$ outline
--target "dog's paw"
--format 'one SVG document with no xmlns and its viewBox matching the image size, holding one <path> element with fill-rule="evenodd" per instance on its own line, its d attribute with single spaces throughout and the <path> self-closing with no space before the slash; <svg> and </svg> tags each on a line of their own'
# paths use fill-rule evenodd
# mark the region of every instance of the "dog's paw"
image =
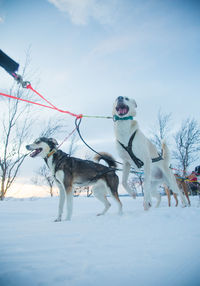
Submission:
<svg viewBox="0 0 200 286">
<path fill-rule="evenodd" d="M 151 203 L 149 202 L 145 202 L 144 200 L 143 204 L 145 212 L 146 211 L 150 209 L 151 205 Z"/>
<path fill-rule="evenodd" d="M 56 222 L 61 222 L 61 218 L 57 218 L 53 221 Z"/>
<path fill-rule="evenodd" d="M 100 216 L 104 215 L 103 211 L 102 213 L 99 213 L 95 216 Z"/>
</svg>

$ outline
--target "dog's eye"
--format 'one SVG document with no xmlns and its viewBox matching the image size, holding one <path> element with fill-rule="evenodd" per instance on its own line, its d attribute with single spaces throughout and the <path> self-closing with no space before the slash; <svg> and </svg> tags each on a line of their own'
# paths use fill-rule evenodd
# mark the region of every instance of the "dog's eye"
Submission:
<svg viewBox="0 0 200 286">
<path fill-rule="evenodd" d="M 129 101 L 129 98 L 127 97 L 124 98 L 128 101 Z"/>
<path fill-rule="evenodd" d="M 40 140 L 34 140 L 36 141 L 33 143 L 38 144 L 40 143 Z"/>
</svg>

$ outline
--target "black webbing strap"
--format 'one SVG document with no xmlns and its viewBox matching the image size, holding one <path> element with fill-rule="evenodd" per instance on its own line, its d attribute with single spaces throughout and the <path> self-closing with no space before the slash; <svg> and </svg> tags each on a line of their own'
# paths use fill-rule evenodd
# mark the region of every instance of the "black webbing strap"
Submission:
<svg viewBox="0 0 200 286">
<path fill-rule="evenodd" d="M 1 50 L 0 51 L 0 66 L 4 68 L 8 73 L 12 75 L 12 73 L 14 73 L 18 70 L 19 66 L 19 64 L 17 63 L 8 56 Z"/>
<path fill-rule="evenodd" d="M 127 152 L 131 158 L 138 168 L 140 168 L 144 165 L 143 161 L 142 161 L 134 155 L 133 151 L 132 150 L 132 144 L 136 134 L 137 130 L 132 134 L 132 135 L 129 140 L 128 145 L 127 147 L 119 141 L 118 142 Z M 152 163 L 159 162 L 157 161 L 163 160 L 162 154 L 157 157 L 152 159 Z"/>
<path fill-rule="evenodd" d="M 118 142 L 128 153 L 131 158 L 138 168 L 141 168 L 144 164 L 141 160 L 134 155 L 132 149 L 132 143 L 137 131 L 137 129 L 132 135 L 129 140 L 127 148 L 125 145 L 123 145 L 119 140 Z"/>
</svg>

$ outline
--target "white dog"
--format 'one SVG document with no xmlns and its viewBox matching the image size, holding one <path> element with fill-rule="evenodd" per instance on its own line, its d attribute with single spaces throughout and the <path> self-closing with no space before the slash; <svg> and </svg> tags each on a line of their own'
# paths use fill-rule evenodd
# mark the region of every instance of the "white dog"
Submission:
<svg viewBox="0 0 200 286">
<path fill-rule="evenodd" d="M 151 195 L 157 198 L 157 207 L 160 205 L 161 197 L 156 188 L 163 183 L 164 183 L 175 193 L 180 195 L 184 206 L 187 204 L 182 193 L 177 186 L 175 178 L 169 166 L 169 151 L 165 143 L 162 147 L 162 155 L 159 155 L 156 148 L 145 136 L 141 131 L 135 118 L 137 105 L 134 99 L 128 99 L 130 98 L 119 96 L 114 103 L 113 111 L 114 127 L 117 144 L 117 148 L 119 155 L 123 161 L 123 167 L 122 184 L 129 194 L 135 197 L 135 193 L 130 188 L 127 182 L 131 167 L 132 166 L 138 171 L 142 166 L 144 169 L 144 209 L 147 210 L 151 205 Z"/>
</svg>

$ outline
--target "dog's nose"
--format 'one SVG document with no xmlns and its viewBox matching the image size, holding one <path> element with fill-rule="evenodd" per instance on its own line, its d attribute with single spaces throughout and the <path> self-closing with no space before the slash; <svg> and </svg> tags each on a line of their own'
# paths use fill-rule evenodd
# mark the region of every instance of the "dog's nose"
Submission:
<svg viewBox="0 0 200 286">
<path fill-rule="evenodd" d="M 123 101 L 124 98 L 121 96 L 120 96 L 116 99 L 119 101 Z"/>
<path fill-rule="evenodd" d="M 30 146 L 28 145 L 26 145 L 26 149 L 29 150 L 30 150 Z"/>
</svg>

